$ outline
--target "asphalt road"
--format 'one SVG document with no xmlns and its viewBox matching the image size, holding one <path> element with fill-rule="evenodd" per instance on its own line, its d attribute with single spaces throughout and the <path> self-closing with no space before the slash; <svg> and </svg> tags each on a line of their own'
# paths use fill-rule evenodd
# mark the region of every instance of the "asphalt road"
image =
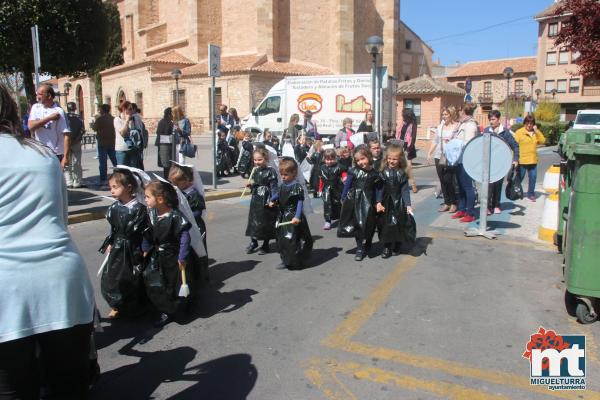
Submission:
<svg viewBox="0 0 600 400">
<path fill-rule="evenodd" d="M 549 245 L 525 239 L 521 228 L 537 222 L 528 216 L 543 203 L 520 202 L 495 218 L 504 223 L 504 235 L 495 241 L 463 237 L 463 226 L 436 211 L 441 201 L 432 195 L 437 180 L 433 168 L 421 168 L 415 173 L 421 189 L 413 198 L 418 226 L 418 242 L 412 250 L 384 261 L 379 256 L 379 246 L 361 263 L 353 261 L 354 239 L 336 239 L 334 231 L 322 231 L 321 202 L 314 200 L 316 213 L 308 216 L 316 247 L 307 268 L 298 272 L 278 268 L 279 255 L 275 252 L 262 256 L 245 254 L 245 228 L 248 200 L 232 199 L 208 203 L 208 242 L 211 282 L 193 315 L 160 329 L 152 328 L 150 315 L 136 320 L 103 321 L 104 332 L 96 334 L 102 375 L 93 392 L 95 399 L 294 399 L 485 399 L 600 398 L 600 392 L 553 392 L 529 385 L 529 362 L 521 356 L 530 337 L 541 326 L 561 334 L 587 334 L 588 387 L 599 391 L 598 325 L 581 326 L 565 311 L 560 257 Z M 97 302 L 102 316 L 109 310 L 99 294 L 96 273 L 102 257 L 96 252 L 108 228 L 104 220 L 72 225 L 70 230 L 85 258 L 97 292 Z M 542 163 L 548 164 L 556 158 L 551 152 L 543 152 Z"/>
</svg>

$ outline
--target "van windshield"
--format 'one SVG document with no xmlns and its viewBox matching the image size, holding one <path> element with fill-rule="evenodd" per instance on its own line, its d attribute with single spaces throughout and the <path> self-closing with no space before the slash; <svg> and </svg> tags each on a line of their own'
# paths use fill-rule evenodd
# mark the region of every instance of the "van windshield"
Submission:
<svg viewBox="0 0 600 400">
<path fill-rule="evenodd" d="M 256 111 L 259 116 L 262 116 L 279 112 L 280 108 L 281 98 L 280 96 L 271 96 L 264 100 Z"/>
<path fill-rule="evenodd" d="M 578 115 L 575 122 L 576 124 L 587 125 L 600 125 L 600 113 L 596 114 L 587 114 L 583 113 Z"/>
</svg>

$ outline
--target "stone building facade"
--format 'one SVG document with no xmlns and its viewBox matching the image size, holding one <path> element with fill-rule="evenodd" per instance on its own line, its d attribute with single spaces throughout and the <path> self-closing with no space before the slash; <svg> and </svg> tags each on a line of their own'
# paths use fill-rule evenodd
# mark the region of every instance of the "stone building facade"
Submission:
<svg viewBox="0 0 600 400">
<path fill-rule="evenodd" d="M 219 45 L 221 49 L 221 76 L 216 79 L 216 101 L 236 108 L 240 117 L 246 115 L 276 82 L 286 76 L 303 75 L 369 73 L 371 66 L 371 58 L 364 48 L 368 36 L 377 35 L 384 39 L 384 48 L 380 61 L 395 78 L 413 77 L 431 64 L 431 49 L 423 45 L 422 41 L 400 21 L 400 0 L 306 0 L 302 1 L 282 0 L 114 0 L 120 11 L 125 64 L 102 71 L 103 101 L 112 104 L 113 108 L 123 99 L 138 103 L 151 130 L 162 115 L 164 108 L 173 105 L 176 97 L 175 82 L 169 73 L 176 68 L 183 72 L 179 82 L 179 99 L 192 123 L 194 132 L 205 132 L 208 127 L 210 77 L 208 79 L 207 52 L 209 44 Z M 407 53 L 405 35 L 410 35 L 414 48 L 407 52 L 424 55 L 425 64 L 410 60 L 411 69 L 409 73 L 404 70 L 402 54 Z"/>
</svg>

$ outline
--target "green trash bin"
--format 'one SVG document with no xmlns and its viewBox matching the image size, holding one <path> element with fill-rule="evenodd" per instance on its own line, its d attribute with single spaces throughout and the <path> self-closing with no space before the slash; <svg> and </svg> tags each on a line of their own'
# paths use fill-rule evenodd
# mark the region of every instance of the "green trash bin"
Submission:
<svg viewBox="0 0 600 400">
<path fill-rule="evenodd" d="M 600 203 L 600 133 L 588 132 L 585 136 L 585 144 L 575 143 L 567 148 L 567 158 L 574 163 L 572 186 L 568 209 L 568 218 L 565 232 L 566 236 L 565 257 L 565 277 L 568 293 L 575 296 L 577 302 L 575 312 L 581 323 L 590 323 L 596 320 L 599 309 L 600 289 L 600 213 L 597 208 Z"/>
<path fill-rule="evenodd" d="M 557 152 L 561 158 L 559 183 L 558 192 L 559 199 L 558 216 L 557 220 L 558 222 L 555 244 L 558 248 L 559 252 L 565 254 L 567 238 L 564 233 L 569 213 L 569 203 L 575 168 L 575 158 L 569 158 L 568 154 L 570 147 L 579 144 L 587 144 L 588 135 L 594 135 L 600 132 L 595 130 L 570 129 L 561 135 L 559 140 Z"/>
</svg>

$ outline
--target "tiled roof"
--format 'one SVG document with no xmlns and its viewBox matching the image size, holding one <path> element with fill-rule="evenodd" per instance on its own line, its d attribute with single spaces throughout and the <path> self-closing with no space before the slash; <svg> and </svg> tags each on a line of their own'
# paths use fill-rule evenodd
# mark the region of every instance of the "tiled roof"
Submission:
<svg viewBox="0 0 600 400">
<path fill-rule="evenodd" d="M 534 73 L 536 70 L 537 57 L 521 57 L 523 58 L 499 59 L 493 60 L 468 62 L 450 74 L 447 78 L 462 77 L 485 76 L 490 75 L 502 75 L 504 69 L 507 67 L 512 67 L 515 73 Z"/>
<path fill-rule="evenodd" d="M 397 88 L 397 94 L 400 95 L 429 94 L 443 94 L 460 95 L 464 96 L 466 92 L 462 89 L 456 86 L 446 82 L 434 79 L 427 75 L 423 75 L 419 77 L 398 83 Z"/>
<path fill-rule="evenodd" d="M 175 50 L 170 50 L 165 53 L 159 54 L 148 58 L 149 61 L 158 63 L 177 64 L 184 64 L 193 65 L 194 63 L 193 61 L 187 58 Z"/>
<path fill-rule="evenodd" d="M 322 67 L 295 63 L 285 62 L 268 61 L 266 55 L 239 55 L 237 56 L 227 56 L 221 58 L 221 73 L 230 73 L 249 72 L 253 71 L 274 73 L 284 75 L 315 75 L 332 74 L 331 70 Z M 182 69 L 182 77 L 186 78 L 189 77 L 204 76 L 208 75 L 208 70 L 207 59 L 196 64 Z M 170 78 L 170 73 L 153 74 L 153 78 Z"/>
<path fill-rule="evenodd" d="M 548 7 L 540 13 L 538 14 L 534 17 L 536 20 L 554 16 L 554 15 L 556 11 L 561 5 L 562 1 L 558 1 L 560 2 L 554 2 Z"/>
<path fill-rule="evenodd" d="M 117 71 L 124 69 L 146 64 L 168 64 L 181 65 L 183 66 L 188 65 L 192 65 L 195 63 L 175 50 L 169 50 L 169 51 L 149 57 L 130 63 L 123 64 L 101 71 L 101 74 L 105 74 Z"/>
</svg>

